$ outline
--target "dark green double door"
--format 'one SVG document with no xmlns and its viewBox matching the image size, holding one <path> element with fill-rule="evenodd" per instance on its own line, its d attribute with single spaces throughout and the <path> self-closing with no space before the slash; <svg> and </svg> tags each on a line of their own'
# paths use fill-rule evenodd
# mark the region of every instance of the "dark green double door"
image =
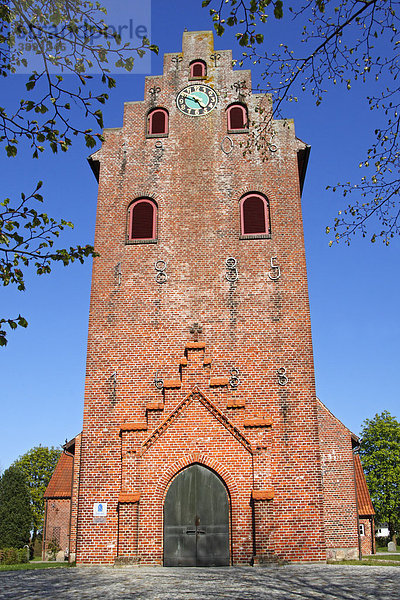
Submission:
<svg viewBox="0 0 400 600">
<path fill-rule="evenodd" d="M 209 469 L 198 464 L 194 464 L 180 472 L 173 481 L 167 493 L 164 508 L 164 566 L 225 566 L 230 564 L 229 539 L 229 502 L 226 488 L 220 479 Z"/>
</svg>

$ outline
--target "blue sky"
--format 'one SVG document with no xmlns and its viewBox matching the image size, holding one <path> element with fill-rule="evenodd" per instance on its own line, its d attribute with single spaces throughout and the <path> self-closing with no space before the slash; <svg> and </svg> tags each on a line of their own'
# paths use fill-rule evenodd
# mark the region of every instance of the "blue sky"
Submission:
<svg viewBox="0 0 400 600">
<path fill-rule="evenodd" d="M 358 165 L 370 143 L 376 116 L 368 110 L 365 86 L 359 85 L 348 91 L 330 87 L 322 105 L 317 108 L 311 95 L 303 94 L 298 103 L 285 107 L 285 116 L 295 118 L 296 135 L 312 146 L 303 197 L 303 212 L 317 389 L 318 397 L 357 435 L 363 420 L 385 410 L 400 418 L 397 379 L 399 356 L 400 319 L 398 312 L 399 279 L 398 274 L 400 239 L 395 239 L 389 247 L 356 237 L 349 248 L 343 244 L 329 248 L 325 228 L 344 205 L 343 197 L 325 189 L 327 185 L 360 177 Z M 0 351 L 1 396 L 0 443 L 0 470 L 7 468 L 17 457 L 36 445 L 58 445 L 81 431 L 82 420 L 91 265 L 89 260 L 85 265 L 75 264 L 67 268 L 56 266 L 51 275 L 38 277 L 31 273 L 27 278 L 27 292 L 20 293 L 10 287 L 1 289 L 1 313 L 8 316 L 22 314 L 29 320 L 29 327 L 10 334 L 8 346 Z M 92 242 L 94 235 L 97 183 L 86 161 L 89 151 L 82 142 L 76 141 L 66 155 L 54 156 L 47 153 L 35 162 L 24 147 L 13 160 L 0 153 L 1 197 L 15 197 L 33 190 L 36 182 L 42 178 L 46 212 L 58 218 L 63 217 L 75 223 L 75 228 L 63 236 L 62 245 Z M 162 57 L 165 52 L 180 52 L 183 30 L 212 29 L 208 11 L 201 8 L 201 1 L 154 0 L 143 4 L 150 8 L 152 41 L 160 46 L 160 55 L 138 66 L 139 73 L 118 75 L 117 86 L 103 112 L 106 127 L 116 127 L 122 124 L 123 101 L 143 100 L 144 75 L 162 72 Z M 5 98 L 10 106 L 24 96 L 24 76 L 18 75 L 1 80 L 2 104 Z M 137 2 L 124 3 L 118 18 L 146 22 L 146 13 L 139 13 Z M 234 58 L 240 58 L 240 49 L 229 31 L 223 38 L 215 38 L 216 49 L 233 48 Z M 287 22 L 272 27 L 265 43 L 276 43 L 291 30 Z M 258 81 L 259 72 L 254 68 L 253 85 Z"/>
</svg>

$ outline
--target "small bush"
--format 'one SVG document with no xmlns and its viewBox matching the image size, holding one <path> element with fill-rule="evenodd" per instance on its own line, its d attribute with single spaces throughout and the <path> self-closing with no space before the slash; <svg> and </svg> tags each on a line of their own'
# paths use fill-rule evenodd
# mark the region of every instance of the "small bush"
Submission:
<svg viewBox="0 0 400 600">
<path fill-rule="evenodd" d="M 57 539 L 58 538 L 53 537 L 51 541 L 47 543 L 47 550 L 50 556 L 49 555 L 49 560 L 56 560 L 57 553 L 61 550 L 61 547 Z"/>
<path fill-rule="evenodd" d="M 5 548 L 0 550 L 0 564 L 4 565 L 8 565 L 19 564 L 27 563 L 28 561 L 27 549 L 25 548 L 15 549 L 17 548 Z"/>
<path fill-rule="evenodd" d="M 376 537 L 376 543 L 377 547 L 384 548 L 388 549 L 387 548 L 388 544 L 391 540 L 391 537 L 389 536 L 385 537 Z"/>
</svg>

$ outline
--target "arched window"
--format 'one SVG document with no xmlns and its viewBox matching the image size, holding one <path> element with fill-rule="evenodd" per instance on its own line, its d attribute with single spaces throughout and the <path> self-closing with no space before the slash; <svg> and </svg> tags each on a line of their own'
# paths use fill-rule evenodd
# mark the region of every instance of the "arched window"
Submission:
<svg viewBox="0 0 400 600">
<path fill-rule="evenodd" d="M 241 104 L 234 104 L 229 106 L 227 110 L 228 127 L 228 131 L 231 132 L 243 131 L 243 130 L 247 131 L 248 127 L 248 121 L 247 110 L 245 106 Z"/>
<path fill-rule="evenodd" d="M 194 61 L 190 64 L 190 78 L 204 78 L 206 75 L 206 65 L 204 61 L 198 60 Z"/>
<path fill-rule="evenodd" d="M 156 240 L 157 206 L 154 201 L 148 198 L 140 198 L 132 202 L 129 207 L 128 222 L 128 239 L 134 241 Z"/>
<path fill-rule="evenodd" d="M 241 235 L 246 236 L 270 236 L 270 231 L 269 206 L 267 199 L 262 195 L 258 193 L 249 193 L 242 198 L 240 202 Z"/>
<path fill-rule="evenodd" d="M 167 109 L 162 108 L 156 108 L 148 113 L 147 120 L 147 134 L 153 136 L 168 135 L 168 124 L 169 118 Z"/>
</svg>

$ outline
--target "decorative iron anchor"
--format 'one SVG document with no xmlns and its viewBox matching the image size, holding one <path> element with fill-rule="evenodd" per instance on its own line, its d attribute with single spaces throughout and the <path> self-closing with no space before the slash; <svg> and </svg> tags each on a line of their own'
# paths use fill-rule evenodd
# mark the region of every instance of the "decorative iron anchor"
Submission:
<svg viewBox="0 0 400 600">
<path fill-rule="evenodd" d="M 239 386 L 240 381 L 239 376 L 240 376 L 240 372 L 236 367 L 235 369 L 234 367 L 230 369 L 230 376 L 229 383 L 232 388 L 235 389 Z"/>
<path fill-rule="evenodd" d="M 154 382 L 155 387 L 159 390 L 162 390 L 164 386 L 163 380 L 162 376 L 160 376 L 158 375 L 159 371 L 156 371 L 155 375 Z"/>
<path fill-rule="evenodd" d="M 179 64 L 182 60 L 182 56 L 177 55 L 171 58 L 171 60 L 172 63 L 175 63 L 175 66 L 178 71 L 179 65 Z"/>
<path fill-rule="evenodd" d="M 268 277 L 273 281 L 275 281 L 279 279 L 281 275 L 281 273 L 279 265 L 274 263 L 277 259 L 276 255 L 272 257 L 270 262 L 272 271 L 268 273 Z"/>
<path fill-rule="evenodd" d="M 225 262 L 226 267 L 227 271 L 225 275 L 226 280 L 232 283 L 236 282 L 238 280 L 238 276 L 237 261 L 234 257 L 228 257 Z"/>
<path fill-rule="evenodd" d="M 285 367 L 282 367 L 277 370 L 278 380 L 279 385 L 284 386 L 288 383 L 288 378 L 286 374 L 286 370 Z"/>
<path fill-rule="evenodd" d="M 217 67 L 217 64 L 220 58 L 221 58 L 221 54 L 219 53 L 212 53 L 214 54 L 210 55 L 210 59 L 214 62 L 214 66 Z"/>
<path fill-rule="evenodd" d="M 155 263 L 155 269 L 157 273 L 155 278 L 157 283 L 162 284 L 166 283 L 168 278 L 168 277 L 165 271 L 167 266 L 165 261 L 163 260 L 157 260 Z"/>
<path fill-rule="evenodd" d="M 148 91 L 151 96 L 151 99 L 154 103 L 157 99 L 157 97 L 161 89 L 159 86 L 155 86 L 151 88 Z"/>
</svg>

